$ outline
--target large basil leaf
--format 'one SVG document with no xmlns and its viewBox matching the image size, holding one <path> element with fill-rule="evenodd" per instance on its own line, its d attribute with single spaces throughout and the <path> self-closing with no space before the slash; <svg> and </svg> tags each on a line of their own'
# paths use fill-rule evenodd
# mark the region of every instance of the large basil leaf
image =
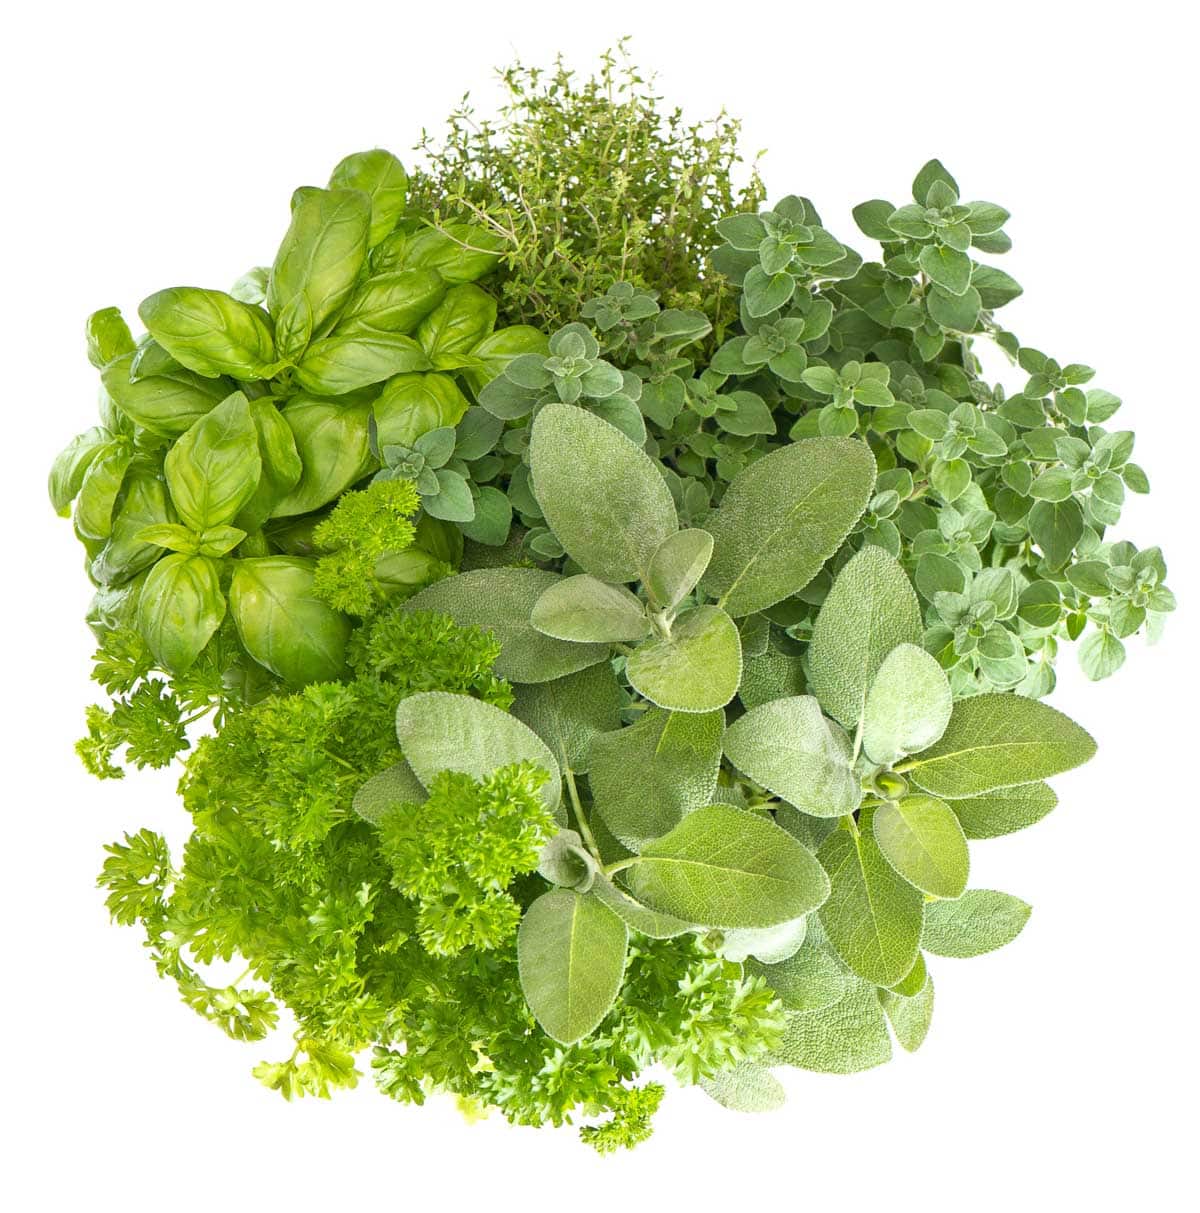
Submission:
<svg viewBox="0 0 1200 1213">
<path fill-rule="evenodd" d="M 175 442 L 165 459 L 165 473 L 173 502 L 182 522 L 196 532 L 231 522 L 254 495 L 260 479 L 262 466 L 257 433 L 245 395 L 237 391 L 196 423 Z"/>
<path fill-rule="evenodd" d="M 855 439 L 821 437 L 798 441 L 753 462 L 732 481 L 718 510 L 704 524 L 714 537 L 714 553 L 701 584 L 735 618 L 766 608 L 802 589 L 835 553 L 867 505 L 875 480 L 875 462 L 867 445 Z"/>
<path fill-rule="evenodd" d="M 812 696 L 791 696 L 756 706 L 732 724 L 724 736 L 724 749 L 731 762 L 749 778 L 806 813 L 820 817 L 836 817 L 855 811 L 863 796 L 851 765 L 851 744 L 843 732 L 826 720 Z"/>
<path fill-rule="evenodd" d="M 96 582 L 105 583 L 126 580 L 152 564 L 163 554 L 161 548 L 138 537 L 145 527 L 172 523 L 174 518 L 164 482 L 156 468 L 142 458 L 131 463 L 113 521 L 111 534 L 103 550 L 91 566 L 91 573 Z"/>
<path fill-rule="evenodd" d="M 101 454 L 112 439 L 111 433 L 101 427 L 94 427 L 72 439 L 53 461 L 48 480 L 48 490 L 51 502 L 57 514 L 64 517 L 69 515 L 71 504 L 78 494 L 91 463 Z"/>
<path fill-rule="evenodd" d="M 601 733 L 592 738 L 588 759 L 589 778 L 595 810 L 616 839 L 634 852 L 673 829 L 688 813 L 711 802 L 717 784 L 725 717 L 719 710 L 706 713 L 674 713 L 652 708 L 631 726 Z"/>
<path fill-rule="evenodd" d="M 557 761 L 543 741 L 527 725 L 500 708 L 467 695 L 438 692 L 420 692 L 402 699 L 396 711 L 397 734 L 405 757 L 426 789 L 442 770 L 460 771 L 482 780 L 500 767 L 519 762 L 530 762 L 550 775 L 540 792 L 548 807 L 556 810 L 561 798 L 561 776 Z"/>
<path fill-rule="evenodd" d="M 360 333 L 383 332 L 411 334 L 417 326 L 437 305 L 446 293 L 446 285 L 438 273 L 432 270 L 413 269 L 372 276 L 359 286 L 341 314 L 335 332 L 341 336 Z"/>
<path fill-rule="evenodd" d="M 504 238 L 480 226 L 467 223 L 451 223 L 439 228 L 429 228 L 405 240 L 403 248 L 403 267 L 435 269 L 447 283 L 456 284 L 476 281 L 498 264 L 507 244 Z"/>
<path fill-rule="evenodd" d="M 217 377 L 227 375 L 243 380 L 267 379 L 279 370 L 270 322 L 261 311 L 222 292 L 203 288 L 179 287 L 160 291 L 144 300 L 139 307 L 139 314 L 147 329 L 158 344 L 183 366 L 203 376 Z"/>
<path fill-rule="evenodd" d="M 339 396 L 377 383 L 397 375 L 426 370 L 431 363 L 413 338 L 400 334 L 372 331 L 333 336 L 313 343 L 306 350 L 295 371 L 296 382 L 305 391 L 316 395 Z"/>
<path fill-rule="evenodd" d="M 96 369 L 102 369 L 110 362 L 119 357 L 133 353 L 136 347 L 128 326 L 118 308 L 108 307 L 89 314 L 85 328 L 88 360 Z"/>
<path fill-rule="evenodd" d="M 525 912 L 518 932 L 517 947 L 520 984 L 530 1009 L 545 1033 L 560 1044 L 569 1045 L 588 1035 L 602 1021 L 615 1001 L 624 976 L 628 931 L 620 917 L 595 897 L 557 888 L 539 897 Z"/>
<path fill-rule="evenodd" d="M 550 528 L 564 548 L 584 570 L 605 581 L 618 583 L 643 580 L 656 548 L 679 527 L 676 510 L 665 480 L 650 457 L 617 429 L 578 406 L 552 403 L 542 409 L 533 423 L 530 444 L 530 466 L 534 494 Z"/>
<path fill-rule="evenodd" d="M 878 546 L 868 545 L 853 557 L 838 574 L 818 616 L 809 651 L 809 685 L 827 712 L 847 727 L 854 728 L 861 719 L 868 692 L 885 657 L 900 643 L 919 645 L 923 632 L 918 599 L 903 569 L 895 558 Z"/>
<path fill-rule="evenodd" d="M 412 447 L 421 436 L 435 429 L 456 426 L 468 410 L 469 403 L 450 375 L 433 373 L 400 375 L 388 383 L 373 407 L 379 446 L 394 445 Z"/>
<path fill-rule="evenodd" d="M 365 259 L 372 216 L 372 199 L 358 189 L 300 190 L 294 198 L 290 224 L 272 266 L 267 289 L 267 307 L 274 320 L 280 356 L 294 363 L 313 338 L 322 336 L 327 324 L 335 319 L 352 292 Z"/>
<path fill-rule="evenodd" d="M 216 563 L 204 555 L 171 554 L 158 561 L 150 570 L 142 587 L 138 602 L 137 627 L 160 666 L 177 675 L 183 673 L 192 665 L 224 618 L 227 606 L 220 587 Z"/>
<path fill-rule="evenodd" d="M 915 963 L 920 943 L 923 915 L 923 895 L 892 868 L 882 853 L 872 831 L 870 811 L 863 810 L 857 831 L 838 829 L 825 839 L 817 854 L 829 877 L 832 890 L 819 912 L 820 921 L 833 948 L 854 973 L 876 985 L 891 986 L 902 980 Z"/>
<path fill-rule="evenodd" d="M 627 659 L 626 674 L 634 690 L 655 704 L 673 711 L 706 712 L 723 707 L 736 693 L 741 678 L 742 662 L 740 636 L 735 622 L 718 606 L 704 605 L 689 609 L 677 617 L 668 638 L 651 638 L 638 645 Z"/>
<path fill-rule="evenodd" d="M 298 483 L 272 508 L 271 517 L 289 517 L 308 513 L 329 503 L 376 466 L 370 450 L 369 432 L 371 405 L 344 403 L 300 396 L 293 399 L 280 413 L 289 428 L 302 468 Z"/>
<path fill-rule="evenodd" d="M 370 201 L 369 244 L 373 247 L 386 237 L 405 210 L 408 184 L 407 174 L 401 162 L 392 154 L 381 148 L 347 155 L 334 169 L 329 180 L 329 191 L 356 190 L 366 194 Z"/>
<path fill-rule="evenodd" d="M 435 582 L 408 601 L 406 608 L 446 613 L 461 627 L 479 627 L 492 632 L 502 647 L 494 668 L 500 676 L 519 683 L 542 683 L 606 661 L 611 651 L 607 644 L 582 644 L 555 639 L 538 632 L 530 623 L 532 608 L 542 594 L 560 580 L 555 574 L 534 568 L 485 568 L 471 571 Z"/>
<path fill-rule="evenodd" d="M 253 658 L 290 685 L 297 686 L 339 678 L 345 671 L 345 650 L 350 631 L 349 620 L 313 595 L 314 560 L 287 556 L 273 556 L 235 561 L 229 601 L 241 641 Z"/>
<path fill-rule="evenodd" d="M 303 466 L 291 428 L 271 399 L 257 398 L 248 401 L 251 420 L 256 432 L 261 466 L 261 473 L 256 491 L 239 513 L 236 520 L 238 526 L 249 533 L 257 529 L 269 518 L 279 502 L 297 487 L 303 472 Z"/>
<path fill-rule="evenodd" d="M 948 726 L 938 742 L 902 767 L 919 787 L 936 796 L 947 798 L 972 797 L 1001 788 L 1041 780 L 1079 766 L 1095 754 L 1096 744 L 1089 734 L 1063 714 L 1039 701 L 1013 694 L 983 694 L 956 702 Z"/>
<path fill-rule="evenodd" d="M 207 378 L 181 367 L 144 377 L 130 378 L 135 355 L 127 353 L 106 365 L 101 376 L 105 390 L 124 415 L 153 434 L 163 437 L 178 437 L 229 395 L 234 386 L 228 380 Z"/>
<path fill-rule="evenodd" d="M 619 729 L 621 690 L 611 665 L 603 661 L 572 674 L 545 682 L 516 685 L 511 712 L 538 734 L 559 760 L 562 767 L 581 774 L 588 771 L 591 746 L 596 735 Z"/>
<path fill-rule="evenodd" d="M 668 834 L 645 847 L 626 872 L 630 892 L 650 907 L 701 925 L 717 927 L 766 927 L 796 918 L 817 908 L 829 893 L 829 880 L 812 854 L 772 822 L 728 805 L 717 804 L 696 809 Z"/>
<path fill-rule="evenodd" d="M 74 520 L 77 533 L 83 539 L 97 541 L 106 540 L 111 533 L 114 509 L 134 454 L 127 442 L 115 440 L 106 443 L 92 456 L 82 477 L 75 505 Z"/>
<path fill-rule="evenodd" d="M 486 385 L 501 374 L 513 359 L 523 354 L 532 353 L 543 355 L 548 353 L 548 337 L 538 329 L 525 325 L 514 325 L 499 330 L 487 336 L 470 350 L 471 363 L 461 374 L 476 398 Z"/>
<path fill-rule="evenodd" d="M 494 298 L 473 284 L 462 284 L 449 290 L 439 304 L 422 320 L 416 337 L 435 367 L 451 369 L 461 364 L 465 355 L 492 332 L 496 322 L 497 306 Z"/>
</svg>

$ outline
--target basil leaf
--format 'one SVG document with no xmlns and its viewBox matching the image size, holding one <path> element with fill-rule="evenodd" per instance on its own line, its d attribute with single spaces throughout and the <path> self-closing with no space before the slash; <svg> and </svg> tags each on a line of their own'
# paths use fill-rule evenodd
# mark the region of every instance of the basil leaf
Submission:
<svg viewBox="0 0 1200 1213">
<path fill-rule="evenodd" d="M 227 375 L 243 380 L 269 379 L 279 369 L 271 327 L 267 317 L 258 309 L 243 303 L 220 291 L 181 286 L 160 291 L 142 301 L 138 310 L 143 323 L 157 343 L 184 367 L 203 376 L 215 377 Z"/>
<path fill-rule="evenodd" d="M 548 351 L 548 337 L 539 330 L 527 325 L 514 325 L 499 330 L 486 336 L 469 351 L 472 361 L 461 375 L 477 399 L 486 385 L 499 377 L 515 358 L 528 353 L 544 356 Z"/>
<path fill-rule="evenodd" d="M 881 548 L 870 544 L 854 556 L 838 574 L 817 618 L 809 651 L 809 685 L 826 711 L 843 725 L 853 729 L 862 717 L 868 692 L 885 657 L 899 644 L 919 645 L 923 632 L 919 603 L 902 565 Z"/>
<path fill-rule="evenodd" d="M 440 275 L 431 270 L 412 269 L 373 276 L 362 282 L 342 311 L 335 330 L 336 335 L 343 336 L 381 332 L 411 334 L 417 326 L 438 304 L 446 293 L 446 286 Z"/>
<path fill-rule="evenodd" d="M 809 852 L 774 823 L 727 805 L 716 804 L 696 809 L 668 834 L 645 847 L 627 871 L 628 886 L 635 897 L 655 909 L 689 921 L 716 927 L 764 927 L 794 919 L 818 907 L 828 894 L 829 884 L 819 864 Z"/>
<path fill-rule="evenodd" d="M 86 540 L 104 541 L 111 535 L 115 507 L 133 457 L 132 449 L 123 441 L 106 442 L 92 457 L 83 474 L 75 505 L 74 520 L 77 533 Z"/>
<path fill-rule="evenodd" d="M 154 563 L 163 554 L 157 544 L 145 541 L 142 533 L 147 526 L 170 523 L 174 516 L 167 494 L 166 486 L 155 468 L 147 466 L 138 459 L 130 465 L 114 515 L 111 532 L 105 547 L 92 563 L 90 571 L 93 578 L 100 583 L 126 580 Z"/>
<path fill-rule="evenodd" d="M 281 518 L 310 513 L 334 500 L 376 466 L 369 446 L 370 405 L 352 404 L 297 396 L 279 414 L 288 427 L 301 465 L 301 473 L 296 485 L 273 505 L 270 517 Z"/>
<path fill-rule="evenodd" d="M 124 355 L 106 365 L 101 376 L 104 388 L 122 413 L 136 424 L 158 436 L 172 438 L 182 434 L 229 395 L 233 385 L 227 380 L 213 380 L 182 368 L 135 379 L 130 378 L 135 355 Z"/>
<path fill-rule="evenodd" d="M 369 245 L 373 247 L 381 242 L 395 226 L 406 207 L 408 183 L 407 173 L 399 160 L 389 152 L 379 148 L 348 155 L 332 171 L 329 182 L 330 191 L 359 191 L 367 195 L 370 203 Z"/>
<path fill-rule="evenodd" d="M 48 491 L 53 508 L 59 516 L 69 516 L 71 504 L 78 494 L 90 465 L 105 449 L 112 439 L 108 431 L 100 427 L 95 427 L 78 435 L 56 456 L 48 478 Z"/>
<path fill-rule="evenodd" d="M 1023 930 L 1031 912 L 1031 906 L 1012 895 L 990 890 L 969 890 L 956 901 L 937 901 L 927 907 L 922 946 L 933 955 L 954 958 L 971 958 L 1002 947 L 1013 940 Z"/>
<path fill-rule="evenodd" d="M 623 979 L 628 937 L 625 923 L 597 898 L 565 890 L 553 890 L 539 897 L 525 912 L 518 932 L 517 947 L 520 984 L 530 1009 L 546 1034 L 561 1044 L 569 1045 L 589 1035 L 602 1021 L 614 1003 Z"/>
<path fill-rule="evenodd" d="M 273 556 L 235 561 L 229 601 L 241 641 L 252 657 L 292 687 L 336 679 L 344 675 L 346 645 L 351 631 L 349 620 L 313 595 L 314 560 L 297 557 Z"/>
<path fill-rule="evenodd" d="M 491 333 L 496 323 L 497 303 L 492 297 L 473 284 L 463 284 L 450 289 L 438 305 L 423 319 L 417 332 L 417 340 L 433 364 L 451 367 L 460 363 L 459 355 L 465 355 Z"/>
<path fill-rule="evenodd" d="M 1042 702 L 1012 694 L 983 694 L 956 702 L 948 727 L 939 741 L 905 766 L 910 778 L 925 791 L 943 798 L 971 797 L 1000 788 L 1032 782 L 1072 769 L 1092 758 L 1096 748 L 1094 740 L 1069 718 Z"/>
<path fill-rule="evenodd" d="M 855 439 L 822 437 L 801 440 L 755 461 L 732 481 L 717 512 L 705 522 L 714 539 L 714 555 L 701 583 L 706 592 L 719 598 L 721 605 L 735 618 L 764 609 L 804 588 L 839 547 L 868 504 L 875 478 L 874 460 L 867 445 Z"/>
<path fill-rule="evenodd" d="M 507 246 L 504 238 L 481 226 L 468 223 L 450 223 L 437 228 L 431 227 L 407 239 L 404 246 L 403 263 L 406 268 L 418 267 L 437 270 L 447 283 L 456 284 L 476 281 L 497 265 Z"/>
<path fill-rule="evenodd" d="M 533 422 L 529 453 L 534 495 L 555 537 L 585 571 L 604 581 L 621 583 L 643 578 L 656 548 L 679 527 L 675 507 L 665 480 L 652 460 L 620 431 L 577 406 L 555 403 L 545 406 Z"/>
<path fill-rule="evenodd" d="M 291 428 L 273 402 L 265 397 L 248 401 L 251 422 L 256 432 L 262 472 L 254 494 L 238 514 L 236 521 L 247 532 L 255 531 L 265 523 L 279 503 L 297 487 L 303 472 L 303 466 Z"/>
<path fill-rule="evenodd" d="M 969 859 L 966 839 L 956 816 L 947 803 L 930 796 L 913 795 L 885 803 L 875 810 L 872 819 L 875 839 L 888 862 L 902 877 L 921 891 L 940 898 L 957 898 L 965 891 L 969 874 Z"/>
<path fill-rule="evenodd" d="M 332 336 L 308 345 L 295 370 L 295 380 L 302 389 L 315 395 L 338 396 L 375 384 L 399 374 L 423 371 L 430 367 L 429 360 L 413 338 L 401 334 L 371 331 Z"/>
<path fill-rule="evenodd" d="M 151 567 L 142 588 L 137 607 L 137 627 L 157 661 L 165 669 L 176 675 L 184 673 L 194 662 L 224 618 L 226 607 L 215 563 L 207 557 L 180 553 L 166 556 Z"/>
<path fill-rule="evenodd" d="M 390 445 L 413 447 L 421 436 L 436 429 L 456 426 L 468 412 L 469 403 L 451 377 L 443 373 L 399 375 L 388 383 L 373 408 L 380 448 Z"/>
<path fill-rule="evenodd" d="M 674 711 L 703 713 L 722 707 L 736 695 L 741 676 L 742 661 L 740 636 L 736 625 L 729 615 L 718 607 L 708 605 L 693 608 L 682 613 L 675 619 L 669 638 L 655 638 L 642 642 L 627 658 L 626 675 L 637 692 L 659 706 Z"/>
<path fill-rule="evenodd" d="M 85 329 L 89 362 L 97 369 L 102 369 L 115 359 L 127 355 L 132 355 L 136 347 L 127 324 L 118 308 L 110 307 L 92 313 L 87 320 Z"/>
</svg>

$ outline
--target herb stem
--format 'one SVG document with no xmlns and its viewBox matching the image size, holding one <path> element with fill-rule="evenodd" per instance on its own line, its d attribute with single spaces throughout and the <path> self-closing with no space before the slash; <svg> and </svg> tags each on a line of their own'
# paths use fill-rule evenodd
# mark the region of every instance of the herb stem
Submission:
<svg viewBox="0 0 1200 1213">
<path fill-rule="evenodd" d="M 564 775 L 573 810 L 584 841 L 596 861 L 603 866 L 602 858 L 595 838 L 583 808 L 572 769 L 564 763 Z"/>
</svg>

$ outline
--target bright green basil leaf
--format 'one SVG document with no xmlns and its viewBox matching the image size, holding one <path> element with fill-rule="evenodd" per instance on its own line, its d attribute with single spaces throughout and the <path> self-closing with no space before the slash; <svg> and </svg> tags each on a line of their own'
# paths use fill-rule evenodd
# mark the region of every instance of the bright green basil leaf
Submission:
<svg viewBox="0 0 1200 1213">
<path fill-rule="evenodd" d="M 479 627 L 494 633 L 502 648 L 494 667 L 497 674 L 514 682 L 540 683 L 556 679 L 606 660 L 611 652 L 608 644 L 583 644 L 555 639 L 538 632 L 530 622 L 533 606 L 543 593 L 560 580 L 555 574 L 532 568 L 486 568 L 474 570 L 433 583 L 406 603 L 408 609 L 440 612 L 449 615 L 461 627 Z"/>
<path fill-rule="evenodd" d="M 902 756 L 926 749 L 941 737 L 950 718 L 953 702 L 949 681 L 938 662 L 921 648 L 905 642 L 892 650 L 880 665 L 867 696 L 863 718 L 863 750 L 873 762 L 891 766 Z"/>
<path fill-rule="evenodd" d="M 161 667 L 176 675 L 184 673 L 194 662 L 224 618 L 227 603 L 221 590 L 216 564 L 205 556 L 180 554 L 170 554 L 153 565 L 142 587 L 138 602 L 137 627 Z"/>
<path fill-rule="evenodd" d="M 724 737 L 724 750 L 730 761 L 746 776 L 807 814 L 822 817 L 836 817 L 855 811 L 862 798 L 859 782 L 851 768 L 851 745 L 840 729 L 826 720 L 812 696 L 780 698 L 754 707 L 730 726 Z"/>
<path fill-rule="evenodd" d="M 643 604 L 628 589 L 601 581 L 586 573 L 566 578 L 550 586 L 535 603 L 531 615 L 531 622 L 538 631 L 561 640 L 606 643 L 641 640 L 650 632 L 650 626 Z"/>
<path fill-rule="evenodd" d="M 877 985 L 891 986 L 910 972 L 920 945 L 924 903 L 922 894 L 898 874 L 887 861 L 874 838 L 870 811 L 863 811 L 856 831 L 840 829 L 829 835 L 818 850 L 818 858 L 828 874 L 831 887 L 829 897 L 819 910 L 820 921 L 835 951 L 856 975 Z"/>
<path fill-rule="evenodd" d="M 809 679 L 811 688 L 827 712 L 844 725 L 853 729 L 862 717 L 869 690 L 885 657 L 900 644 L 920 645 L 923 631 L 918 600 L 900 562 L 877 546 L 869 545 L 853 556 L 838 575 L 817 617 L 809 652 Z"/>
<path fill-rule="evenodd" d="M 394 376 L 428 370 L 430 363 L 424 352 L 413 338 L 397 333 L 375 332 L 360 332 L 347 335 L 334 335 L 309 345 L 295 371 L 296 382 L 303 390 L 317 395 L 338 396 L 378 383 Z"/>
<path fill-rule="evenodd" d="M 102 369 L 114 359 L 134 353 L 136 347 L 128 326 L 118 308 L 110 307 L 93 312 L 88 318 L 85 329 L 89 362 L 97 369 Z"/>
<path fill-rule="evenodd" d="M 715 606 L 699 606 L 683 612 L 674 620 L 669 638 L 656 637 L 642 642 L 627 658 L 626 674 L 634 690 L 655 704 L 673 711 L 706 712 L 722 707 L 736 694 L 741 677 L 742 662 L 740 638 L 736 624 L 726 612 Z"/>
<path fill-rule="evenodd" d="M 173 502 L 182 522 L 196 531 L 232 522 L 253 497 L 258 487 L 262 470 L 257 431 L 245 395 L 237 391 L 196 422 L 172 446 L 165 459 L 164 469 Z"/>
<path fill-rule="evenodd" d="M 417 333 L 418 342 L 436 366 L 438 359 L 450 359 L 456 366 L 455 357 L 468 353 L 492 332 L 496 321 L 497 305 L 494 298 L 473 284 L 463 284 L 450 289 L 439 304 L 422 321 Z"/>
<path fill-rule="evenodd" d="M 250 417 L 256 431 L 261 464 L 261 473 L 256 491 L 237 516 L 237 524 L 247 532 L 257 530 L 272 514 L 277 505 L 297 487 L 303 473 L 303 466 L 291 428 L 271 399 L 257 398 L 249 401 Z"/>
<path fill-rule="evenodd" d="M 705 525 L 714 537 L 713 557 L 701 584 L 735 618 L 764 609 L 804 588 L 838 548 L 867 505 L 875 480 L 875 462 L 866 443 L 846 438 L 812 438 L 790 444 L 752 463 L 731 482 L 720 507 Z"/>
<path fill-rule="evenodd" d="M 161 437 L 177 437 L 228 396 L 232 386 L 227 380 L 214 380 L 181 368 L 132 380 L 131 370 L 135 355 L 126 354 L 107 364 L 101 376 L 104 387 L 121 412 L 136 424 Z"/>
<path fill-rule="evenodd" d="M 558 808 L 561 796 L 561 777 L 557 761 L 543 741 L 524 723 L 502 709 L 471 696 L 441 692 L 419 692 L 400 701 L 396 717 L 397 734 L 404 755 L 425 788 L 443 770 L 455 770 L 482 780 L 500 767 L 519 762 L 530 762 L 550 775 L 540 793 L 550 809 Z"/>
<path fill-rule="evenodd" d="M 635 852 L 675 827 L 690 812 L 712 801 L 721 759 L 721 737 L 724 727 L 723 712 L 675 713 L 650 708 L 634 725 L 601 733 L 591 738 L 587 768 L 596 812 L 619 843 Z"/>
<path fill-rule="evenodd" d="M 646 574 L 646 587 L 658 607 L 665 610 L 673 610 L 699 582 L 711 558 L 713 547 L 713 537 L 706 531 L 699 529 L 684 529 L 666 537 L 652 555 Z"/>
<path fill-rule="evenodd" d="M 111 436 L 104 428 L 95 427 L 77 436 L 55 457 L 48 479 L 48 490 L 51 502 L 56 513 L 64 517 L 69 515 L 71 504 L 79 492 L 85 476 L 91 464 L 104 450 L 111 441 Z"/>
<path fill-rule="evenodd" d="M 542 409 L 533 423 L 530 445 L 530 465 L 534 493 L 548 524 L 561 544 L 584 570 L 605 581 L 620 583 L 644 578 L 655 549 L 679 527 L 675 507 L 665 480 L 651 459 L 620 431 L 577 406 L 553 403 Z"/>
<path fill-rule="evenodd" d="M 1017 898 L 1004 893 L 988 890 L 969 890 L 958 900 L 934 902 L 927 907 L 921 946 L 935 956 L 958 958 L 974 957 L 999 948 L 1014 940 L 1024 927 L 1031 912 L 1031 906 Z"/>
<path fill-rule="evenodd" d="M 406 208 L 408 178 L 402 163 L 389 152 L 377 148 L 347 156 L 334 168 L 329 181 L 329 191 L 356 190 L 367 195 L 370 200 L 369 246 L 375 247 L 390 232 Z"/>
<path fill-rule="evenodd" d="M 347 618 L 313 595 L 314 560 L 297 557 L 271 556 L 235 561 L 229 602 L 242 644 L 254 659 L 292 686 L 334 680 L 344 675 L 346 646 L 351 629 Z"/>
<path fill-rule="evenodd" d="M 377 332 L 411 334 L 425 317 L 434 309 L 446 294 L 446 284 L 434 270 L 409 269 L 369 277 L 359 285 L 341 313 L 335 331 L 340 336 Z"/>
<path fill-rule="evenodd" d="M 82 538 L 95 541 L 106 540 L 111 533 L 116 505 L 133 458 L 133 452 L 124 441 L 107 441 L 95 452 L 82 476 L 76 500 L 74 515 L 75 529 Z"/>
<path fill-rule="evenodd" d="M 696 809 L 668 834 L 647 846 L 626 873 L 632 895 L 654 908 L 687 920 L 714 927 L 767 927 L 796 918 L 818 907 L 828 894 L 829 884 L 822 869 L 810 852 L 774 823 L 730 806 L 717 804 Z"/>
<path fill-rule="evenodd" d="M 982 694 L 957 701 L 948 725 L 939 742 L 904 766 L 913 782 L 931 794 L 949 799 L 974 796 L 997 789 L 1044 779 L 1079 766 L 1094 755 L 1096 747 L 1092 738 L 1069 718 L 1042 702 L 1013 694 Z"/>
<path fill-rule="evenodd" d="M 289 428 L 302 468 L 299 480 L 272 508 L 271 517 L 289 517 L 310 513 L 334 500 L 376 466 L 369 445 L 370 406 L 297 396 L 282 410 L 281 416 Z"/>
<path fill-rule="evenodd" d="M 565 890 L 553 890 L 539 897 L 525 912 L 518 932 L 517 947 L 520 983 L 527 1002 L 540 1026 L 554 1040 L 567 1046 L 587 1036 L 602 1021 L 614 1003 L 623 980 L 628 934 L 624 921 L 596 897 Z"/>
<path fill-rule="evenodd" d="M 259 310 L 219 291 L 181 286 L 160 291 L 144 300 L 139 307 L 139 316 L 157 343 L 184 367 L 204 376 L 215 377 L 229 375 L 244 380 L 257 380 L 271 377 L 279 370 L 271 327 L 267 317 Z"/>
<path fill-rule="evenodd" d="M 448 284 L 456 284 L 476 281 L 497 265 L 507 246 L 505 238 L 481 226 L 467 223 L 450 223 L 437 228 L 429 227 L 405 241 L 403 264 L 405 268 L 425 268 L 437 270 Z"/>
<path fill-rule="evenodd" d="M 969 873 L 969 859 L 966 839 L 956 816 L 946 802 L 924 795 L 910 795 L 896 801 L 886 802 L 873 812 L 873 826 L 875 839 L 886 859 L 901 876 L 923 892 L 942 898 L 957 898 L 965 890 Z"/>
<path fill-rule="evenodd" d="M 435 429 L 457 426 L 467 412 L 470 404 L 450 375 L 436 373 L 400 375 L 387 384 L 374 406 L 374 414 L 380 447 L 395 445 L 414 447 L 419 438 Z"/>
<path fill-rule="evenodd" d="M 102 551 L 91 564 L 90 571 L 94 580 L 103 583 L 126 580 L 153 564 L 162 554 L 155 542 L 147 542 L 143 532 L 147 527 L 168 524 L 174 517 L 164 483 L 156 468 L 142 459 L 135 459 L 128 469 L 113 517 L 111 533 Z M 217 555 L 221 553 L 203 549 L 203 555 Z M 239 540 L 244 535 L 238 531 Z"/>
</svg>

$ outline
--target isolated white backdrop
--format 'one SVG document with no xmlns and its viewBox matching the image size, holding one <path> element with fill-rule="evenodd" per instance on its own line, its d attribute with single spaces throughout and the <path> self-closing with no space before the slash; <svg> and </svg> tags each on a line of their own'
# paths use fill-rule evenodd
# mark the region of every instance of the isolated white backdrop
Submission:
<svg viewBox="0 0 1200 1213">
<path fill-rule="evenodd" d="M 735 1203 L 847 1209 L 1193 1209 L 1196 913 L 1196 554 L 1194 507 L 1196 193 L 1194 34 L 1175 4 L 838 5 L 562 4 L 131 3 L 41 5 L 6 18 L 3 223 L 3 599 L 5 752 L 3 1090 L 9 1116 L 0 1191 L 14 1210 L 323 1209 L 329 1205 L 508 1210 L 564 1201 L 583 1213 L 625 1203 L 711 1210 Z M 546 63 L 557 50 L 583 68 L 625 32 L 668 96 L 701 118 L 724 106 L 745 119 L 745 148 L 764 148 L 771 191 L 811 194 L 834 230 L 854 241 L 849 206 L 871 196 L 902 198 L 916 166 L 941 156 L 969 193 L 1008 205 L 1015 248 L 1003 264 L 1027 289 L 1004 316 L 1027 341 L 1100 368 L 1099 383 L 1121 394 L 1155 493 L 1131 501 L 1120 530 L 1140 546 L 1162 542 L 1182 606 L 1157 651 L 1134 642 L 1126 668 L 1109 683 L 1087 685 L 1067 653 L 1055 701 L 1099 738 L 1099 758 L 1058 783 L 1063 805 L 1033 831 L 975 846 L 973 884 L 1006 889 L 1035 904 L 1033 919 L 1017 944 L 986 959 L 937 962 L 937 1014 L 922 1052 L 858 1077 L 788 1074 L 789 1108 L 764 1118 L 725 1114 L 696 1090 L 669 1093 L 653 1140 L 631 1154 L 599 1160 L 568 1131 L 510 1130 L 499 1118 L 468 1127 L 448 1103 L 403 1109 L 363 1086 L 330 1102 L 287 1105 L 248 1076 L 269 1047 L 231 1044 L 155 978 L 135 933 L 109 927 L 93 881 L 104 841 L 145 824 L 183 837 L 170 774 L 97 785 L 70 754 L 90 688 L 85 586 L 69 525 L 49 513 L 43 473 L 60 444 L 91 423 L 96 384 L 80 336 L 85 314 L 177 282 L 222 285 L 274 253 L 294 185 L 321 182 L 343 153 L 381 144 L 401 155 L 470 88 L 484 110 L 499 98 L 490 70 L 515 56 Z"/>
</svg>

